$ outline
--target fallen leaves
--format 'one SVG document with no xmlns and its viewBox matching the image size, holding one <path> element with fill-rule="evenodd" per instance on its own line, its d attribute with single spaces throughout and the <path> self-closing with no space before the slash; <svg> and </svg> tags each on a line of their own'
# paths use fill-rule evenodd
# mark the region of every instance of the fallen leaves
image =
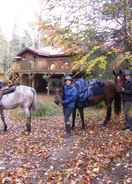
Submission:
<svg viewBox="0 0 132 184">
<path fill-rule="evenodd" d="M 78 127 L 74 130 L 73 135 L 70 139 L 66 140 L 64 138 L 63 117 L 60 116 L 41 119 L 38 118 L 33 120 L 32 127 L 32 131 L 30 135 L 26 135 L 23 131 L 22 120 L 13 119 L 13 124 L 7 133 L 0 135 L 0 183 L 3 184 L 9 183 L 16 184 L 33 184 L 31 183 L 40 184 L 90 184 L 96 178 L 100 179 L 102 184 L 107 180 L 107 184 L 112 182 L 113 179 L 106 174 L 105 176 L 104 172 L 114 168 L 111 173 L 115 171 L 119 168 L 123 168 L 131 171 L 132 167 L 127 159 L 131 157 L 128 151 L 131 147 L 132 143 L 131 132 L 126 131 L 126 132 L 121 131 L 121 128 L 115 124 L 111 123 L 107 128 L 100 128 L 100 120 L 97 119 L 101 117 L 96 112 L 92 110 L 89 114 L 90 121 L 87 125 L 86 131 L 82 133 L 81 129 Z M 124 183 L 131 183 L 132 179 L 128 173 L 128 177 L 126 174 L 123 180 Z M 126 160 L 122 160 L 127 152 Z M 99 173 L 103 173 L 101 177 Z M 78 126 L 82 126 L 79 123 Z"/>
</svg>

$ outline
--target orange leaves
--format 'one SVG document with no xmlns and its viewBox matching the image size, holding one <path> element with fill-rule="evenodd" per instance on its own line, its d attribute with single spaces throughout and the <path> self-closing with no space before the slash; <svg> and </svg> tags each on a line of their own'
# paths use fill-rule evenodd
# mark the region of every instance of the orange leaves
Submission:
<svg viewBox="0 0 132 184">
<path fill-rule="evenodd" d="M 82 134 L 81 125 L 79 121 L 70 139 L 64 139 L 64 129 L 63 118 L 62 116 L 58 116 L 46 118 L 39 118 L 33 119 L 32 127 L 32 131 L 30 135 L 22 134 L 23 126 L 21 125 L 22 121 L 13 118 L 12 121 L 11 127 L 7 133 L 0 135 L 0 142 L 1 146 L 0 153 L 0 183 L 3 184 L 8 181 L 12 184 L 29 184 L 34 182 L 36 184 L 91 184 L 91 182 L 102 174 L 100 178 L 100 184 L 114 182 L 113 178 L 108 177 L 107 173 L 111 170 L 112 175 L 115 169 L 116 173 L 115 177 L 118 173 L 118 168 L 125 169 L 125 178 L 121 183 L 131 183 L 131 166 L 130 157 L 131 159 L 131 154 L 125 154 L 131 147 L 132 143 L 131 132 L 127 131 L 121 131 L 122 125 L 114 123 L 109 124 L 107 128 L 101 128 L 100 126 L 102 117 L 104 113 L 104 110 L 101 111 L 94 109 L 89 110 L 88 118 L 85 120 L 87 125 L 86 132 Z M 40 99 L 46 101 L 45 97 Z"/>
<path fill-rule="evenodd" d="M 39 20 L 37 24 L 38 26 L 38 32 L 40 32 L 40 37 L 41 42 L 49 46 L 52 46 L 56 48 L 60 48 L 63 49 L 66 54 L 77 53 L 83 50 L 81 48 L 77 41 L 72 41 L 71 37 L 70 39 L 72 32 L 71 34 L 71 30 L 69 31 L 69 35 L 68 37 L 68 32 L 63 28 L 60 27 L 56 24 L 53 25 L 53 24 L 40 20 Z"/>
<path fill-rule="evenodd" d="M 6 183 L 13 184 L 24 184 L 24 181 L 27 176 L 27 172 L 22 168 L 18 168 L 17 170 L 13 172 L 12 170 L 12 172 L 8 172 L 0 175 L 0 183 L 3 184 L 8 184 Z"/>
</svg>

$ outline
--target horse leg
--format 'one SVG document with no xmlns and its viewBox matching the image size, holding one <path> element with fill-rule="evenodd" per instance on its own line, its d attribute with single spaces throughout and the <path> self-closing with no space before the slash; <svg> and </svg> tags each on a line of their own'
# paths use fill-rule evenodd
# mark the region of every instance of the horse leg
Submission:
<svg viewBox="0 0 132 184">
<path fill-rule="evenodd" d="M 75 108 L 72 114 L 72 129 L 74 129 L 75 125 L 76 112 L 77 109 Z"/>
<path fill-rule="evenodd" d="M 31 110 L 28 106 L 28 109 L 27 106 L 24 110 L 25 114 L 27 118 L 26 127 L 28 132 L 31 132 Z"/>
<path fill-rule="evenodd" d="M 78 107 L 80 116 L 82 123 L 82 129 L 85 129 L 84 116 L 84 114 L 83 107 L 79 108 Z"/>
<path fill-rule="evenodd" d="M 112 110 L 111 105 L 112 107 L 112 100 L 108 103 L 107 104 L 107 110 L 105 119 L 103 123 L 103 126 L 106 126 L 110 120 L 111 118 L 111 114 Z"/>
<path fill-rule="evenodd" d="M 1 119 L 4 125 L 4 129 L 5 133 L 7 130 L 7 126 L 4 115 L 4 111 L 2 110 L 0 110 Z"/>
</svg>

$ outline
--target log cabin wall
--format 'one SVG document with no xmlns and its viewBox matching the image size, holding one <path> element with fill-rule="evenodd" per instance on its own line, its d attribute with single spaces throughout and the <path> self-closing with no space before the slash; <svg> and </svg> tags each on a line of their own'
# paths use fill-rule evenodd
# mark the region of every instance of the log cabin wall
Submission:
<svg viewBox="0 0 132 184">
<path fill-rule="evenodd" d="M 36 88 L 37 91 L 42 92 L 46 92 L 49 94 L 51 90 L 53 87 L 52 82 L 58 80 L 62 80 L 63 76 L 66 74 L 71 74 L 71 69 L 72 59 L 71 55 L 60 54 L 56 55 L 49 55 L 42 53 L 40 55 L 39 51 L 34 50 L 27 48 L 25 50 L 19 53 L 18 54 L 14 63 L 12 66 L 13 74 L 18 73 L 20 77 L 20 84 L 30 85 L 31 86 L 35 88 Z"/>
</svg>

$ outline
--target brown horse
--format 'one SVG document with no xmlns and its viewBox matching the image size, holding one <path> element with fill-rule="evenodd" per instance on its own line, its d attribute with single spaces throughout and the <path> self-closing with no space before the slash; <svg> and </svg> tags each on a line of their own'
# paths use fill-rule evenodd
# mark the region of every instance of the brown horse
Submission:
<svg viewBox="0 0 132 184">
<path fill-rule="evenodd" d="M 101 101 L 104 101 L 107 109 L 106 114 L 105 120 L 103 122 L 103 126 L 106 126 L 107 124 L 110 120 L 111 119 L 112 103 L 114 100 L 114 110 L 117 115 L 119 115 L 121 111 L 121 96 L 116 87 L 115 83 L 113 81 L 108 81 L 106 80 L 102 81 L 105 84 L 102 87 L 102 91 L 103 91 L 102 95 L 98 96 L 94 96 L 89 98 L 86 103 L 83 103 L 86 105 L 80 105 L 77 100 L 76 105 L 74 111 L 72 115 L 72 128 L 76 127 L 75 126 L 75 121 L 77 108 L 79 111 L 80 116 L 82 123 L 82 129 L 85 129 L 84 116 L 84 108 L 87 107 L 95 105 Z M 63 87 L 59 88 L 57 88 L 55 94 L 55 101 L 58 105 L 59 104 L 62 102 L 63 91 Z"/>
<path fill-rule="evenodd" d="M 122 89 L 124 84 L 126 80 L 124 71 L 121 70 L 117 71 L 114 70 L 113 73 L 114 74 L 116 87 L 118 92 L 122 92 Z"/>
</svg>

